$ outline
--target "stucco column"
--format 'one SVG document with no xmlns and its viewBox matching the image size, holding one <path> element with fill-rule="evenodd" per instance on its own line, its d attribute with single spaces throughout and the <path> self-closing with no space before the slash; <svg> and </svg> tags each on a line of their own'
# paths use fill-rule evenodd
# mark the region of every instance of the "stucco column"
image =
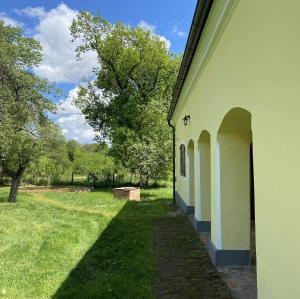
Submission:
<svg viewBox="0 0 300 299">
<path fill-rule="evenodd" d="M 215 205 L 214 203 L 216 226 L 210 247 L 210 252 L 214 262 L 218 265 L 248 265 L 250 262 L 250 170 L 249 165 L 250 141 L 249 134 L 238 133 L 238 134 L 229 133 L 219 134 L 217 146 L 216 147 L 215 164 L 216 162 L 215 173 Z"/>
<path fill-rule="evenodd" d="M 207 135 L 199 141 L 200 158 L 200 179 L 201 201 L 201 221 L 211 221 L 211 166 L 210 139 L 209 135 Z"/>
<path fill-rule="evenodd" d="M 194 154 L 195 170 L 194 172 L 195 176 L 195 214 L 194 225 L 197 231 L 202 232 L 210 232 L 211 228 L 210 220 L 211 218 L 211 202 L 210 193 L 211 195 L 210 184 L 211 179 L 210 176 L 210 139 L 208 134 L 208 138 L 202 143 L 200 139 L 195 149 Z"/>
<path fill-rule="evenodd" d="M 200 154 L 199 149 L 197 146 L 194 151 L 194 163 L 195 167 L 194 171 L 194 175 L 195 183 L 194 181 L 195 191 L 194 190 L 195 198 L 195 221 L 201 221 L 202 219 L 201 214 L 202 216 L 201 209 L 201 199 L 200 180 Z"/>
<path fill-rule="evenodd" d="M 222 245 L 221 238 L 221 212 L 220 189 L 220 153 L 219 148 L 220 150 L 219 144 L 217 141 L 217 137 L 211 139 L 211 154 L 210 158 L 211 164 L 211 241 L 217 249 L 221 249 Z"/>
<path fill-rule="evenodd" d="M 220 137 L 220 160 L 221 166 L 220 170 L 221 188 L 221 199 L 222 203 L 221 210 L 222 240 L 222 249 L 247 250 L 250 248 L 250 169 L 249 165 L 250 161 L 250 144 L 248 136 L 240 134 L 222 134 Z"/>
</svg>

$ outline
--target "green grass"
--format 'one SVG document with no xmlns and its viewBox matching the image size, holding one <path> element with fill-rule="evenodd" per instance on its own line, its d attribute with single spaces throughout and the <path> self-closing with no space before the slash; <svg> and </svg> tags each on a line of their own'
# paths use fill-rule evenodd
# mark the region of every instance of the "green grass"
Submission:
<svg viewBox="0 0 300 299">
<path fill-rule="evenodd" d="M 143 195 L 147 200 L 139 202 L 129 202 L 122 200 L 114 200 L 110 192 L 106 190 L 89 193 L 67 193 L 51 192 L 42 194 L 20 193 L 17 204 L 9 204 L 5 202 L 8 192 L 8 188 L 0 188 L 0 298 L 18 299 L 65 298 L 104 298 L 153 298 L 153 279 L 155 271 L 151 255 L 151 243 L 154 229 L 153 220 L 163 216 L 167 213 L 166 202 L 171 198 L 171 189 L 155 189 L 143 191 Z"/>
</svg>

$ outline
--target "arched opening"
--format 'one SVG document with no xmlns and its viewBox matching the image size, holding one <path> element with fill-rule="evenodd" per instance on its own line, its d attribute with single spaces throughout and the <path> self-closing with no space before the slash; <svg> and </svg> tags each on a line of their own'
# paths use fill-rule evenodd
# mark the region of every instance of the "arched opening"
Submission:
<svg viewBox="0 0 300 299">
<path fill-rule="evenodd" d="M 199 175 L 197 178 L 197 185 L 199 186 L 199 190 L 197 192 L 197 201 L 195 213 L 195 216 L 197 220 L 197 230 L 201 232 L 210 232 L 211 210 L 211 162 L 210 135 L 208 131 L 204 130 L 201 134 L 198 141 L 198 156 L 199 162 L 197 166 L 199 167 Z"/>
<path fill-rule="evenodd" d="M 255 225 L 251 226 L 251 206 L 254 207 L 254 182 L 253 159 L 251 122 L 251 113 L 244 109 L 240 108 L 234 108 L 227 113 L 222 122 L 218 132 L 216 156 L 216 225 L 216 235 L 211 237 L 213 242 L 210 245 L 210 252 L 214 262 L 218 266 L 248 266 L 251 264 L 251 240 L 255 243 L 255 239 L 251 238 L 251 227 L 255 227 Z M 252 216 L 254 221 L 254 215 L 252 211 Z M 254 251 L 256 246 L 252 246 Z"/>
<path fill-rule="evenodd" d="M 188 155 L 188 172 L 189 190 L 189 205 L 190 207 L 194 207 L 195 203 L 195 187 L 194 183 L 195 179 L 194 180 L 195 175 L 194 162 L 194 143 L 191 139 L 188 144 L 188 151 L 187 149 Z M 191 210 L 191 213 L 193 213 L 193 210 Z"/>
</svg>

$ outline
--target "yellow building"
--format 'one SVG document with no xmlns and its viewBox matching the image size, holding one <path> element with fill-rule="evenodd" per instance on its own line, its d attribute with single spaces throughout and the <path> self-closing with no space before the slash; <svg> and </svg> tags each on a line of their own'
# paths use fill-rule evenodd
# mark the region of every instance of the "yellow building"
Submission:
<svg viewBox="0 0 300 299">
<path fill-rule="evenodd" d="M 300 0 L 199 0 L 196 10 L 169 114 L 169 123 L 174 126 L 176 147 L 176 202 L 188 213 L 194 215 L 195 227 L 200 231 L 211 231 L 211 239 L 209 247 L 210 255 L 216 266 L 251 265 L 250 228 L 255 219 L 258 297 L 266 299 L 300 299 L 300 30 Z"/>
</svg>

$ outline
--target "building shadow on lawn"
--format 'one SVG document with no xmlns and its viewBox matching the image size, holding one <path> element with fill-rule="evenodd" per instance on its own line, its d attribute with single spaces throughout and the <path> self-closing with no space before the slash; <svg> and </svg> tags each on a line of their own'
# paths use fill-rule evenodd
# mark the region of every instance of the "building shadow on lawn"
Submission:
<svg viewBox="0 0 300 299">
<path fill-rule="evenodd" d="M 112 220 L 99 238 L 86 253 L 52 297 L 55 299 L 70 298 L 74 299 L 78 298 L 82 299 L 86 298 L 95 299 L 99 298 L 103 299 L 120 298 L 153 298 L 153 286 L 154 268 L 151 256 L 151 244 L 154 228 L 154 220 L 165 215 L 165 200 L 158 200 L 149 202 L 144 201 L 138 202 L 127 202 L 122 209 Z"/>
</svg>

